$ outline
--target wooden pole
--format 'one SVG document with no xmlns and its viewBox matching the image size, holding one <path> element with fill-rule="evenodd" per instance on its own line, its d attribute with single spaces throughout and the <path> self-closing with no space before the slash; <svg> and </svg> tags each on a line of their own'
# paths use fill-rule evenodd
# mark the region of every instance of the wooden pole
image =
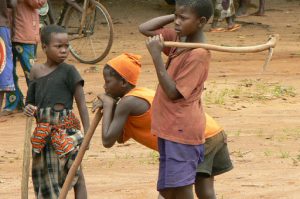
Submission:
<svg viewBox="0 0 300 199">
<path fill-rule="evenodd" d="M 165 41 L 164 44 L 165 47 L 170 47 L 189 48 L 203 48 L 208 50 L 224 52 L 237 53 L 252 53 L 259 52 L 263 51 L 268 50 L 271 48 L 274 48 L 276 44 L 278 39 L 279 39 L 279 35 L 277 34 L 275 34 L 270 36 L 268 41 L 264 44 L 252 46 L 236 47 L 220 46 L 211 44 L 199 43 L 193 43 L 175 42 Z"/>
<path fill-rule="evenodd" d="M 30 141 L 32 128 L 32 124 L 33 120 L 32 117 L 27 117 L 26 122 L 26 127 L 24 139 L 23 159 L 22 173 L 21 190 L 21 199 L 28 199 L 28 184 L 29 176 L 30 160 L 31 146 Z"/>
<path fill-rule="evenodd" d="M 88 146 L 93 135 L 102 117 L 102 110 L 98 109 L 93 120 L 89 129 L 85 136 L 78 153 L 68 173 L 65 181 L 61 190 L 60 194 L 59 199 L 65 199 L 68 193 L 69 188 L 72 182 L 77 170 L 81 163 Z"/>
</svg>

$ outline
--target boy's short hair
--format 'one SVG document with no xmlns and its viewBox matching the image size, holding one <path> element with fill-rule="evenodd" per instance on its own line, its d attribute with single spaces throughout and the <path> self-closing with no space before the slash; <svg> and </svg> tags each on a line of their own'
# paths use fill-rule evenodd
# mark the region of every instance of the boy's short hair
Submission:
<svg viewBox="0 0 300 199">
<path fill-rule="evenodd" d="M 213 5 L 211 0 L 176 0 L 176 4 L 182 6 L 186 6 L 192 8 L 199 17 L 205 17 L 207 21 L 209 20 L 213 13 Z"/>
<path fill-rule="evenodd" d="M 50 42 L 51 38 L 51 34 L 54 33 L 66 33 L 67 35 L 67 32 L 63 27 L 55 25 L 46 25 L 48 26 L 44 26 L 41 31 L 41 43 L 44 44 L 48 45 Z"/>
</svg>

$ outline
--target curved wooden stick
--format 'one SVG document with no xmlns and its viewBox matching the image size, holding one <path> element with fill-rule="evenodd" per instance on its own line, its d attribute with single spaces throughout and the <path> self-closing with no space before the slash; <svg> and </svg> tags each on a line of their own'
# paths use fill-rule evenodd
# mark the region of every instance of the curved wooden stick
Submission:
<svg viewBox="0 0 300 199">
<path fill-rule="evenodd" d="M 279 39 L 279 35 L 277 34 L 273 34 L 275 35 L 270 35 L 268 40 L 267 43 L 259 45 L 251 46 L 238 47 L 234 47 L 220 46 L 211 44 L 199 43 L 193 43 L 175 42 L 165 41 L 164 44 L 165 47 L 170 47 L 189 48 L 203 48 L 209 50 L 224 52 L 237 53 L 252 53 L 259 52 L 263 51 L 268 50 L 275 47 L 278 39 Z"/>
<path fill-rule="evenodd" d="M 21 199 L 28 199 L 28 184 L 29 176 L 30 160 L 31 144 L 30 142 L 31 134 L 33 119 L 32 117 L 27 117 L 26 120 L 26 127 L 24 139 L 23 159 L 22 173 L 21 190 Z"/>
<path fill-rule="evenodd" d="M 59 198 L 60 199 L 65 199 L 68 193 L 69 188 L 72 182 L 77 170 L 81 163 L 88 146 L 89 146 L 90 141 L 103 115 L 101 111 L 103 110 L 99 109 L 98 109 L 92 122 L 85 136 L 78 153 L 68 173 L 60 193 Z"/>
</svg>

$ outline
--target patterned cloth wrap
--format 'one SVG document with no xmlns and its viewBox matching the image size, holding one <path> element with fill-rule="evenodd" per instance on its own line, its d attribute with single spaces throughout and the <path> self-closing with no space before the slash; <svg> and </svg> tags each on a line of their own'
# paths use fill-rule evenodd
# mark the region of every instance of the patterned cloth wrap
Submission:
<svg viewBox="0 0 300 199">
<path fill-rule="evenodd" d="M 80 122 L 75 116 L 71 110 L 55 111 L 49 107 L 45 109 L 39 109 L 36 116 L 37 124 L 35 129 L 31 138 L 32 148 L 35 153 L 40 153 L 47 143 L 51 143 L 57 155 L 61 158 L 68 154 L 68 153 L 72 151 L 81 143 L 83 139 L 83 135 L 81 131 Z"/>
</svg>

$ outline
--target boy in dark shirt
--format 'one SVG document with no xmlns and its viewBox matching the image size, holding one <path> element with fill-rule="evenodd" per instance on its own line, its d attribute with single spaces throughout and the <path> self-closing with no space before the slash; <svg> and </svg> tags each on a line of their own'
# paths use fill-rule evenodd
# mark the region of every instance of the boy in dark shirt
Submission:
<svg viewBox="0 0 300 199">
<path fill-rule="evenodd" d="M 31 139 L 33 151 L 32 172 L 32 177 L 36 196 L 44 198 L 58 198 L 67 174 L 77 154 L 79 145 L 84 137 L 80 130 L 80 122 L 72 111 L 73 107 L 73 98 L 75 98 L 85 133 L 88 129 L 89 125 L 89 119 L 83 89 L 84 81 L 74 66 L 63 63 L 69 52 L 69 44 L 67 32 L 61 27 L 53 25 L 44 28 L 41 33 L 41 37 L 42 47 L 47 57 L 46 63 L 33 66 L 30 74 L 31 82 L 28 90 L 26 102 L 25 113 L 28 116 L 35 116 L 37 123 L 35 130 Z M 83 170 L 79 169 L 73 183 L 75 194 L 75 198 L 87 198 L 85 183 L 82 171 Z"/>
</svg>

